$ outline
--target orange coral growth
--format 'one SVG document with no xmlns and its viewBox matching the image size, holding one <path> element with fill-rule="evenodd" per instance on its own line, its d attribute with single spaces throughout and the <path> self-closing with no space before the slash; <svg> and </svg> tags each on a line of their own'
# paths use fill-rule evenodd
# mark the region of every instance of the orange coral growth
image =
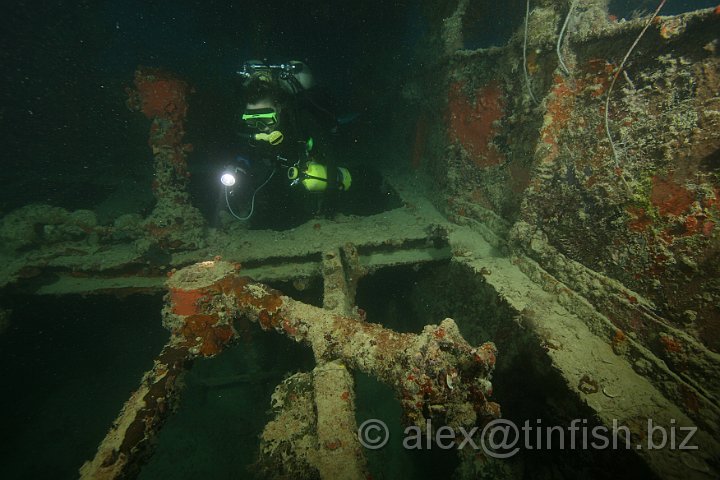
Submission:
<svg viewBox="0 0 720 480">
<path fill-rule="evenodd" d="M 343 445 L 342 444 L 341 440 L 337 439 L 332 441 L 327 441 L 324 443 L 324 447 L 329 450 L 335 450 L 341 447 Z"/>
<path fill-rule="evenodd" d="M 660 340 L 665 350 L 670 353 L 679 353 L 683 351 L 683 347 L 678 340 L 671 336 L 660 334 Z"/>
<path fill-rule="evenodd" d="M 298 334 L 298 330 L 297 329 L 291 322 L 286 319 L 284 319 L 281 324 L 283 329 L 290 337 L 294 337 Z"/>
<path fill-rule="evenodd" d="M 266 295 L 259 297 L 252 294 L 245 288 L 249 282 L 248 278 L 231 275 L 216 283 L 210 290 L 227 295 L 230 294 L 234 295 L 240 303 L 260 309 L 266 310 L 269 315 L 274 314 L 284 304 L 280 293 L 269 288 Z"/>
<path fill-rule="evenodd" d="M 172 288 L 170 291 L 170 295 L 172 307 L 172 313 L 179 315 L 194 315 L 198 313 L 197 301 L 203 297 L 203 293 L 197 290 L 185 290 L 176 288 Z"/>
<path fill-rule="evenodd" d="M 685 217 L 683 224 L 684 231 L 683 236 L 697 235 L 701 234 L 706 237 L 711 237 L 714 226 L 714 222 L 708 219 L 702 212 L 698 212 Z"/>
<path fill-rule="evenodd" d="M 590 95 L 595 98 L 599 97 L 605 94 L 610 85 L 613 76 L 616 68 L 612 64 L 600 59 L 593 59 L 588 62 L 584 79 L 584 83 L 588 83 Z"/>
<path fill-rule="evenodd" d="M 549 100 L 548 109 L 552 116 L 553 123 L 560 128 L 564 128 L 567 124 L 569 120 L 572 108 L 575 102 L 574 96 L 578 94 L 577 89 L 573 88 L 566 82 L 564 77 L 560 75 L 554 75 L 553 88 Z"/>
<path fill-rule="evenodd" d="M 504 114 L 503 110 L 504 104 L 503 91 L 498 82 L 492 81 L 484 87 L 477 90 L 474 102 L 463 93 L 464 84 L 460 82 L 451 83 L 448 93 L 448 105 L 446 115 L 449 127 L 448 134 L 451 141 L 459 142 L 479 167 L 487 167 L 501 163 L 503 156 L 492 142 L 498 132 L 494 123 L 502 118 Z"/>
<path fill-rule="evenodd" d="M 261 310 L 258 315 L 258 320 L 260 325 L 263 330 L 269 330 L 274 327 L 273 319 L 271 314 L 266 310 Z"/>
<path fill-rule="evenodd" d="M 628 228 L 633 231 L 637 232 L 641 232 L 647 229 L 648 226 L 652 223 L 652 219 L 643 208 L 639 207 L 628 207 L 627 209 L 628 213 L 634 218 L 628 223 Z"/>
<path fill-rule="evenodd" d="M 714 195 L 712 196 L 707 196 L 703 199 L 702 203 L 704 207 L 709 208 L 711 208 L 719 205 L 718 199 L 719 201 L 720 199 L 720 188 L 715 188 L 714 191 Z"/>
<path fill-rule="evenodd" d="M 683 225 L 685 229 L 685 235 L 692 235 L 697 233 L 701 230 L 702 222 L 699 221 L 697 216 L 693 215 L 688 215 L 685 220 Z"/>
<path fill-rule="evenodd" d="M 707 220 L 703 225 L 702 231 L 703 235 L 707 237 L 711 237 L 715 225 L 714 222 Z"/>
<path fill-rule="evenodd" d="M 245 286 L 249 283 L 249 279 L 246 277 L 242 277 L 230 275 L 217 282 L 211 287 L 209 289 L 226 295 L 231 294 L 237 294 L 243 291 Z"/>
<path fill-rule="evenodd" d="M 126 104 L 131 110 L 141 112 L 148 118 L 152 120 L 148 142 L 155 158 L 155 177 L 153 183 L 153 192 L 158 202 L 186 204 L 187 200 L 182 194 L 186 186 L 185 180 L 188 176 L 185 152 L 190 151 L 193 146 L 181 143 L 185 133 L 183 125 L 186 117 L 188 107 L 186 97 L 191 90 L 187 83 L 171 74 L 160 69 L 140 67 L 135 72 L 134 81 L 135 89 L 126 89 L 128 96 Z M 159 231 L 152 235 L 164 240 L 176 233 L 172 231 L 165 232 Z M 178 249 L 183 247 L 182 242 L 178 245 L 161 245 L 165 249 Z M 167 222 L 174 225 L 179 222 Z"/>
<path fill-rule="evenodd" d="M 147 68 L 139 68 L 135 73 L 134 81 L 139 97 L 140 109 L 147 118 L 164 117 L 176 120 L 181 120 L 185 118 L 187 110 L 186 96 L 190 89 L 187 83 L 159 69 Z"/>
<path fill-rule="evenodd" d="M 229 342 L 233 337 L 234 333 L 231 327 L 227 325 L 217 325 L 218 319 L 217 315 L 206 315 L 198 314 L 188 317 L 184 325 L 181 330 L 182 335 L 190 342 L 195 343 L 199 346 L 199 353 L 205 356 L 211 356 L 219 353 L 223 346 Z"/>
<path fill-rule="evenodd" d="M 619 329 L 618 328 L 615 332 L 613 339 L 613 343 L 615 343 L 624 342 L 627 338 L 623 331 Z"/>
<path fill-rule="evenodd" d="M 548 97 L 547 106 L 541 137 L 543 142 L 550 146 L 550 154 L 543 159 L 543 163 L 552 163 L 558 155 L 558 138 L 569 122 L 571 112 L 574 107 L 577 92 L 570 88 L 562 76 L 555 75 L 552 90 Z"/>
<path fill-rule="evenodd" d="M 489 369 L 494 367 L 496 361 L 497 349 L 493 343 L 487 342 L 482 345 L 474 350 L 473 355 L 475 360 L 480 363 L 484 365 Z"/>
<path fill-rule="evenodd" d="M 623 331 L 619 329 L 617 329 L 612 339 L 612 347 L 614 352 L 618 354 L 622 353 L 627 347 L 627 337 Z"/>
<path fill-rule="evenodd" d="M 546 111 L 544 122 L 541 132 L 541 139 L 549 148 L 549 153 L 543 158 L 543 163 L 549 164 L 554 162 L 559 152 L 558 142 L 562 136 L 569 128 L 572 121 L 576 126 L 584 130 L 588 128 L 592 119 L 575 114 L 577 102 L 600 96 L 607 92 L 614 67 L 601 59 L 590 59 L 583 67 L 584 75 L 571 79 L 567 79 L 561 75 L 555 75 L 550 93 L 547 98 Z M 599 123 L 596 127 L 599 134 L 604 134 L 603 126 Z"/>
<path fill-rule="evenodd" d="M 694 201 L 694 194 L 680 185 L 668 179 L 654 175 L 651 196 L 651 201 L 653 205 L 657 206 L 661 215 L 679 215 L 686 211 Z"/>
</svg>

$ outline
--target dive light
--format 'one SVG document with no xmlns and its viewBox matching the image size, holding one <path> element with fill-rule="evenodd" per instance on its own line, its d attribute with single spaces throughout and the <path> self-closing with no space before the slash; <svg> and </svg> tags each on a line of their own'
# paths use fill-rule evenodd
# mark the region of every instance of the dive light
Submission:
<svg viewBox="0 0 720 480">
<path fill-rule="evenodd" d="M 235 173 L 228 172 L 224 172 L 220 178 L 220 182 L 226 187 L 230 187 L 234 186 L 236 182 L 236 178 L 234 174 Z"/>
<path fill-rule="evenodd" d="M 228 166 L 221 175 L 220 180 L 221 184 L 228 188 L 233 187 L 237 183 L 238 177 L 238 173 L 244 174 L 247 172 L 240 167 L 232 167 Z"/>
</svg>

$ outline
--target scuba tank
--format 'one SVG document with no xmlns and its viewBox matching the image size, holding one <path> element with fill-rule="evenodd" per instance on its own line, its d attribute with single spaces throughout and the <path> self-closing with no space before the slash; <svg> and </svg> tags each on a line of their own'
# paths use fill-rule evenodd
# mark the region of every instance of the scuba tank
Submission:
<svg viewBox="0 0 720 480">
<path fill-rule="evenodd" d="M 293 166 L 288 169 L 288 178 L 292 181 L 290 185 L 296 185 L 300 184 L 307 190 L 311 192 L 322 192 L 329 188 L 336 188 L 341 191 L 346 191 L 350 188 L 352 181 L 350 173 L 345 167 L 335 167 L 336 176 L 334 180 L 332 177 L 328 181 L 328 170 L 326 166 L 311 160 L 301 167 Z"/>
</svg>

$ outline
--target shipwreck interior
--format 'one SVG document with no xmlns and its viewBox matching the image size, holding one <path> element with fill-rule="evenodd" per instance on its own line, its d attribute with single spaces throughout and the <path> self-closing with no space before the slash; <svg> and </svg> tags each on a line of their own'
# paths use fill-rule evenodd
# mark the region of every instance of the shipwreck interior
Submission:
<svg viewBox="0 0 720 480">
<path fill-rule="evenodd" d="M 13 440 L 0 446 L 0 475 L 4 478 L 199 478 L 714 479 L 720 475 L 720 7 L 711 1 L 515 0 L 500 5 L 484 0 L 358 2 L 352 21 L 338 15 L 332 2 L 238 6 L 215 0 L 201 4 L 181 0 L 176 7 L 57 3 L 38 18 L 28 4 L 8 13 L 15 26 L 2 35 L 8 82 L 24 87 L 21 93 L 5 92 L 1 115 L 9 151 L 0 197 L 0 363 L 4 383 L 2 431 Z M 324 196 L 289 188 L 286 173 L 268 177 L 266 189 L 232 199 L 217 179 L 233 156 L 237 115 L 235 69 L 252 56 L 297 56 L 313 66 L 351 119 L 327 140 L 354 181 L 328 214 Z M 386 444 L 362 429 L 379 419 L 387 430 Z M 231 207 L 252 202 L 251 220 L 241 221 Z M 517 445 L 494 443 L 512 424 Z"/>
</svg>

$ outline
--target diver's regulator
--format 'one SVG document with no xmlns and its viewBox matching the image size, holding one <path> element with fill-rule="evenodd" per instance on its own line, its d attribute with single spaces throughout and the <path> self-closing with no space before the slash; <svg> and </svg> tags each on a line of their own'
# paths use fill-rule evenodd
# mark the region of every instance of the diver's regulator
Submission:
<svg viewBox="0 0 720 480">
<path fill-rule="evenodd" d="M 265 141 L 274 146 L 278 145 L 283 142 L 284 137 L 281 131 L 276 130 L 269 133 L 257 133 L 251 135 L 252 139 L 258 141 Z"/>
<path fill-rule="evenodd" d="M 242 138 L 256 141 L 257 142 L 266 142 L 273 146 L 276 146 L 282 143 L 284 139 L 283 133 L 277 130 L 275 130 L 268 133 L 245 133 L 238 135 Z"/>
</svg>

